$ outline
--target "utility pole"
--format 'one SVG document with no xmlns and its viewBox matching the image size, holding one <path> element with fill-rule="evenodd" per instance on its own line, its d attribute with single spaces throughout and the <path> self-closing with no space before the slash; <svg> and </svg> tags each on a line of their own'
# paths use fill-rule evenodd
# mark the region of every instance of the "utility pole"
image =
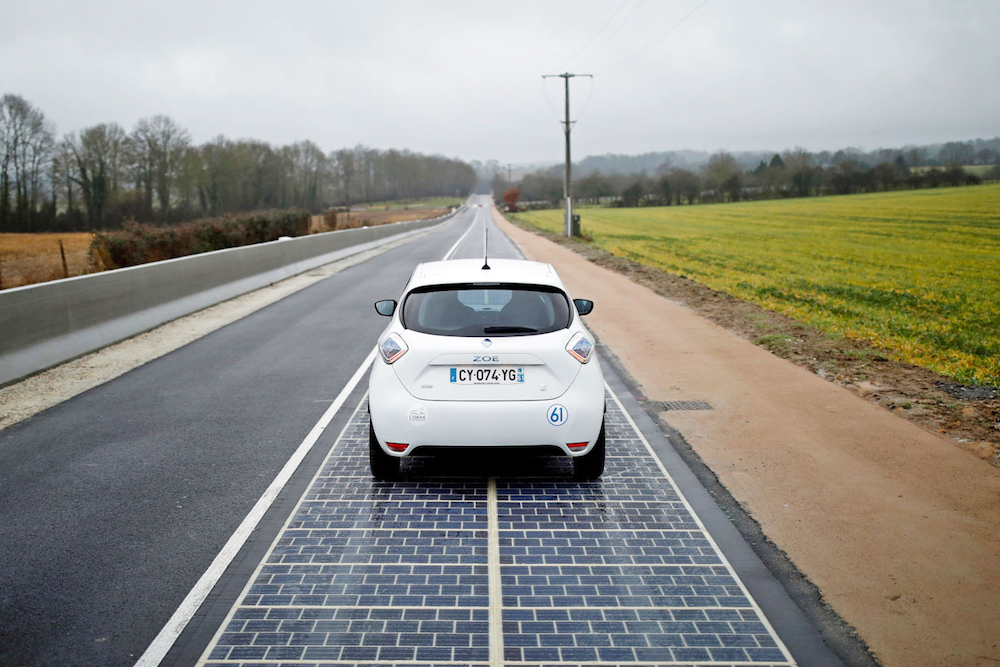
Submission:
<svg viewBox="0 0 1000 667">
<path fill-rule="evenodd" d="M 570 136 L 573 123 L 570 119 L 570 109 L 569 78 L 581 76 L 593 78 L 591 74 L 574 74 L 566 72 L 562 74 L 550 75 L 543 75 L 543 78 L 559 77 L 564 79 L 565 87 L 565 121 L 563 122 L 565 135 L 565 162 L 564 185 L 565 215 L 564 230 L 567 237 L 572 237 L 572 206 L 571 177 L 571 151 Z"/>
<path fill-rule="evenodd" d="M 508 189 L 512 188 L 512 183 L 511 168 L 512 166 L 509 162 L 508 167 Z"/>
</svg>

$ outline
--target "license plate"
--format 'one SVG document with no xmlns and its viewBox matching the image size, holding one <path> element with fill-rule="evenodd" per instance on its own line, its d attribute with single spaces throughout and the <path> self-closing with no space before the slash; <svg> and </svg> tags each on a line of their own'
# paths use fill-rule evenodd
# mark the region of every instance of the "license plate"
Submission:
<svg viewBox="0 0 1000 667">
<path fill-rule="evenodd" d="M 493 366 L 489 367 L 477 366 L 466 366 L 464 367 L 454 367 L 450 369 L 450 383 L 469 385 L 487 385 L 518 384 L 524 382 L 523 368 L 511 366 Z"/>
</svg>

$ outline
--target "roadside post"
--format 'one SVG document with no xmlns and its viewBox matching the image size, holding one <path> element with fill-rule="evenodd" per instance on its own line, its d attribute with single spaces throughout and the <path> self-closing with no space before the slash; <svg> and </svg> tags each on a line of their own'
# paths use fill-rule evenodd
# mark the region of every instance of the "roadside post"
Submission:
<svg viewBox="0 0 1000 667">
<path fill-rule="evenodd" d="M 63 239 L 58 240 L 60 253 L 63 271 L 63 277 L 68 279 L 69 274 L 67 262 L 64 248 Z"/>
</svg>

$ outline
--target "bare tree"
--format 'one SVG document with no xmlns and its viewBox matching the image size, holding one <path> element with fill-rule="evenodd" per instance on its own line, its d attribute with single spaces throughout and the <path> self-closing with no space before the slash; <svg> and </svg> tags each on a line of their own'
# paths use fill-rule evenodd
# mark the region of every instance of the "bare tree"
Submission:
<svg viewBox="0 0 1000 667">
<path fill-rule="evenodd" d="M 68 229 L 79 229 L 80 217 L 77 207 L 76 183 L 73 177 L 75 161 L 73 152 L 67 141 L 63 140 L 57 145 L 52 160 L 51 176 L 52 184 L 53 210 L 57 212 L 61 201 L 65 208 L 65 215 Z"/>
<path fill-rule="evenodd" d="M 323 181 L 329 177 L 329 160 L 317 145 L 310 141 L 302 141 L 283 148 L 281 152 L 285 165 L 290 187 L 285 197 L 285 206 L 299 206 L 315 212 L 319 212 L 323 186 Z"/>
<path fill-rule="evenodd" d="M 689 205 L 693 204 L 700 197 L 701 191 L 701 183 L 698 175 L 691 171 L 679 168 L 673 168 L 668 172 L 667 177 L 675 197 L 676 204 L 680 205 L 682 201 L 682 196 L 687 199 Z"/>
<path fill-rule="evenodd" d="M 184 154 L 191 141 L 186 130 L 167 116 L 157 115 L 147 119 L 140 119 L 130 138 L 135 159 L 135 167 L 143 188 L 143 204 L 147 218 L 152 219 L 153 199 L 154 189 L 161 219 L 170 219 L 172 189 L 179 174 Z"/>
<path fill-rule="evenodd" d="M 19 96 L 6 93 L 0 100 L 0 180 L 0 228 L 31 231 L 42 198 L 50 159 L 54 145 L 54 128 L 41 111 Z M 13 187 L 13 202 L 10 194 Z"/>
<path fill-rule="evenodd" d="M 805 148 L 796 147 L 785 152 L 783 158 L 784 168 L 796 195 L 800 197 L 808 196 L 816 176 L 811 155 Z"/>
<path fill-rule="evenodd" d="M 116 123 L 101 124 L 68 135 L 56 146 L 53 129 L 40 112 L 16 94 L 0 97 L 0 228 L 27 231 L 34 226 L 77 228 L 83 224 L 82 209 L 91 228 L 115 225 L 126 219 L 175 221 L 206 213 L 210 215 L 268 207 L 300 206 L 318 212 L 331 203 L 467 194 L 476 184 L 477 175 L 472 166 L 459 160 L 401 150 L 379 151 L 361 145 L 326 155 L 310 140 L 278 148 L 256 140 L 231 141 L 221 136 L 197 148 L 192 146 L 187 131 L 170 118 L 160 115 L 139 120 L 129 136 Z"/>
<path fill-rule="evenodd" d="M 74 133 L 66 137 L 66 145 L 72 153 L 74 165 L 72 179 L 80 188 L 87 213 L 88 222 L 93 227 L 102 227 L 111 222 L 117 223 L 119 220 L 108 220 L 109 207 L 119 196 L 119 189 L 123 176 L 122 171 L 125 165 L 127 137 L 123 129 L 115 123 L 97 125 L 83 130 L 78 138 Z"/>
<path fill-rule="evenodd" d="M 705 167 L 705 176 L 708 184 L 716 192 L 719 201 L 724 201 L 725 194 L 729 195 L 730 201 L 740 201 L 743 182 L 743 171 L 732 155 L 724 150 L 711 156 Z"/>
<path fill-rule="evenodd" d="M 639 178 L 635 178 L 629 185 L 622 190 L 621 195 L 621 200 L 622 206 L 629 207 L 638 207 L 641 203 L 646 193 L 644 185 L 643 179 Z"/>
<path fill-rule="evenodd" d="M 185 129 L 166 116 L 159 115 L 154 117 L 152 123 L 157 141 L 156 187 L 159 206 L 162 216 L 168 217 L 171 206 L 171 194 L 173 185 L 178 175 L 184 154 L 190 143 L 190 136 Z"/>
<path fill-rule="evenodd" d="M 340 202 L 344 204 L 348 204 L 352 203 L 352 187 L 354 183 L 357 170 L 356 160 L 354 152 L 348 149 L 341 149 L 332 154 L 332 159 L 335 163 L 335 167 L 339 182 Z"/>
<path fill-rule="evenodd" d="M 940 151 L 938 158 L 942 164 L 949 166 L 971 164 L 974 154 L 974 148 L 972 142 L 946 142 Z"/>
<path fill-rule="evenodd" d="M 157 159 L 157 147 L 153 129 L 148 119 L 140 119 L 129 138 L 128 145 L 130 156 L 129 162 L 132 168 L 135 182 L 141 193 L 140 220 L 152 220 L 153 214 L 154 176 Z"/>
</svg>

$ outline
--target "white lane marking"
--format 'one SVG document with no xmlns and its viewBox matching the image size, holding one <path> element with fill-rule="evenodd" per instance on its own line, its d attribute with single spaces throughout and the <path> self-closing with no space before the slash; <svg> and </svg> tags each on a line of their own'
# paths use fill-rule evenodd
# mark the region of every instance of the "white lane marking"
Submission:
<svg viewBox="0 0 1000 667">
<path fill-rule="evenodd" d="M 479 216 L 479 210 L 477 210 L 473 217 L 473 221 L 469 228 L 449 250 L 441 260 L 449 260 L 451 257 L 473 229 Z"/>
<path fill-rule="evenodd" d="M 496 478 L 491 475 L 488 479 L 487 499 L 488 519 L 488 588 L 489 610 L 489 661 L 491 667 L 503 667 L 504 653 L 502 621 L 502 594 L 500 570 L 498 508 Z"/>
<path fill-rule="evenodd" d="M 659 468 L 661 472 L 667 479 L 690 514 L 737 583 L 771 636 L 775 639 L 780 649 L 790 664 L 796 664 L 783 642 L 774 629 L 765 615 L 747 589 L 742 580 L 735 571 L 684 495 L 679 489 L 652 447 L 610 386 L 605 382 L 606 389 L 613 399 L 629 424 L 641 441 Z"/>
<path fill-rule="evenodd" d="M 135 667 L 154 667 L 160 663 L 195 613 L 207 597 L 291 476 L 314 445 L 360 381 L 375 358 L 377 348 L 373 348 L 364 361 L 299 446 L 192 589 L 137 662 Z"/>
<path fill-rule="evenodd" d="M 267 551 L 255 568 L 244 588 L 232 606 L 212 639 L 206 647 L 202 656 L 195 665 L 202 665 L 209 660 L 209 656 L 252 588 L 258 580 L 264 567 L 268 564 L 272 554 L 293 521 L 299 516 L 299 512 L 308 495 L 310 490 L 314 488 L 319 478 L 323 476 L 327 464 L 332 458 L 337 446 L 341 444 L 345 434 L 355 421 L 356 416 L 368 397 L 368 392 L 365 393 L 353 411 L 314 475 L 282 526 L 275 536 Z M 281 659 L 281 664 L 316 664 L 315 661 L 291 660 Z M 296 605 L 296 608 L 332 608 L 324 605 L 316 606 L 308 606 Z"/>
</svg>

